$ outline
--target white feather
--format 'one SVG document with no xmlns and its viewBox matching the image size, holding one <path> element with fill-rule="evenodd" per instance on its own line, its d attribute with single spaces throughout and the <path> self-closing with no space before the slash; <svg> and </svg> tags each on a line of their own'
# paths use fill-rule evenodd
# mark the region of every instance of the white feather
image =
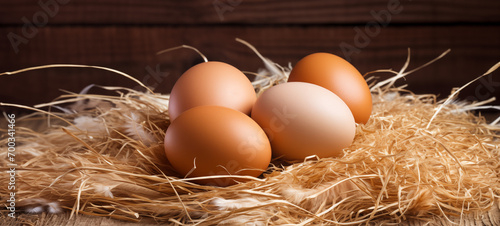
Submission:
<svg viewBox="0 0 500 226">
<path fill-rule="evenodd" d="M 99 184 L 96 184 L 94 189 L 96 193 L 101 193 L 103 196 L 111 198 L 114 198 L 113 193 L 111 191 L 113 187 L 112 186 L 108 186 Z"/>
<path fill-rule="evenodd" d="M 266 225 L 266 221 L 271 217 L 266 212 L 262 211 L 255 210 L 257 211 L 248 211 L 243 214 L 232 215 L 228 217 L 219 224 L 224 225 L 254 225 L 261 226 Z M 231 199 L 215 198 L 211 203 L 219 209 L 219 210 L 226 211 L 236 210 L 241 208 L 245 208 L 258 206 L 262 204 L 260 200 L 252 198 Z"/>
<path fill-rule="evenodd" d="M 47 211 L 52 214 L 56 214 L 62 212 L 62 209 L 60 207 L 58 202 L 50 202 L 48 205 Z"/>
<path fill-rule="evenodd" d="M 42 198 L 33 198 L 29 199 L 26 199 L 21 202 L 23 202 L 22 206 L 25 206 L 24 211 L 24 212 L 32 214 L 36 214 L 46 212 L 54 214 L 63 212 L 62 211 L 62 209 L 57 201 L 52 201 L 52 202 L 46 199 Z"/>
<path fill-rule="evenodd" d="M 133 113 L 129 113 L 131 114 L 127 116 L 130 120 L 126 122 L 124 126 L 125 128 L 126 135 L 136 140 L 138 140 L 142 141 L 145 145 L 149 145 L 153 143 L 154 143 L 155 140 L 153 134 L 145 129 L 144 126 L 141 125 L 142 121 L 140 117 Z"/>
<path fill-rule="evenodd" d="M 106 127 L 104 123 L 100 120 L 99 119 L 87 116 L 80 116 L 76 118 L 75 117 L 74 122 L 75 126 L 82 130 L 92 134 L 101 134 L 103 135 L 107 132 Z"/>
<path fill-rule="evenodd" d="M 42 206 L 34 206 L 36 207 L 27 208 L 26 207 L 25 212 L 31 214 L 36 214 L 44 212 L 44 207 Z"/>
</svg>

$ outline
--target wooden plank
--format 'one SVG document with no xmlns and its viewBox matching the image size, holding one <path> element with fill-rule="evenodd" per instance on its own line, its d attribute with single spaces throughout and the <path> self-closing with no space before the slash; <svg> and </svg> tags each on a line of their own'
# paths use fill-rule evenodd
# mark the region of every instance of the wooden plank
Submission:
<svg viewBox="0 0 500 226">
<path fill-rule="evenodd" d="M 359 30 L 364 30 L 364 26 L 352 27 L 331 27 L 319 26 L 297 27 L 235 27 L 231 26 L 209 27 L 145 27 L 47 27 L 42 29 L 26 44 L 19 45 L 19 52 L 16 54 L 5 35 L 0 35 L 0 63 L 0 71 L 5 72 L 33 66 L 58 63 L 68 63 L 94 65 L 110 67 L 130 74 L 151 86 L 155 86 L 158 92 L 168 93 L 176 79 L 192 65 L 201 62 L 201 58 L 191 50 L 178 50 L 159 56 L 154 55 L 157 51 L 183 44 L 191 45 L 198 48 L 212 60 L 225 61 L 245 71 L 256 71 L 264 65 L 248 48 L 234 40 L 237 36 L 248 41 L 257 47 L 263 55 L 282 65 L 293 64 L 305 55 L 315 52 L 324 51 L 351 58 L 353 64 L 363 73 L 378 69 L 391 68 L 398 70 L 403 66 L 407 55 L 407 48 L 412 48 L 410 69 L 419 66 L 439 55 L 448 48 L 453 49 L 449 55 L 430 66 L 409 76 L 406 81 L 409 85 L 409 89 L 418 93 L 433 93 L 447 96 L 452 88 L 460 86 L 483 73 L 500 60 L 498 53 L 500 49 L 500 29 L 496 26 L 436 26 L 390 27 L 381 29 L 379 33 L 361 42 Z M 0 101 L 31 105 L 52 100 L 61 94 L 61 89 L 77 92 L 90 84 L 114 86 L 136 87 L 136 84 L 113 73 L 91 69 L 47 69 L 10 76 L 0 77 L 0 83 L 4 85 L 0 91 Z M 498 71 L 491 76 L 465 90 L 459 97 L 479 100 L 500 95 Z M 0 27 L 0 34 L 21 31 L 18 27 Z M 341 45 L 351 45 L 355 51 L 351 53 L 342 50 Z"/>
<path fill-rule="evenodd" d="M 465 0 L 448 1 L 444 0 L 422 0 L 418 1 L 402 0 L 369 0 L 347 1 L 316 0 L 300 1 L 276 0 L 272 1 L 262 0 L 193 0 L 189 1 L 165 0 L 132 1 L 110 0 L 89 0 L 85 1 L 73 0 L 21 0 L 13 1 L 1 0 L 0 5 L 0 24 L 21 25 L 35 21 L 52 25 L 97 24 L 111 25 L 124 24 L 133 25 L 185 25 L 210 24 L 364 24 L 370 21 L 376 22 L 378 17 L 373 14 L 380 15 L 379 21 L 391 24 L 409 23 L 413 24 L 428 23 L 457 23 L 461 22 L 476 23 L 500 23 L 500 2 L 496 0 L 473 1 Z"/>
</svg>

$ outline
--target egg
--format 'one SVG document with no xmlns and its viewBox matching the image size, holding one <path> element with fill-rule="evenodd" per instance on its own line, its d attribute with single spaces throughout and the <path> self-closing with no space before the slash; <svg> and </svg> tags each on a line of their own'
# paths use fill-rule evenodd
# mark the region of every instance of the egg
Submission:
<svg viewBox="0 0 500 226">
<path fill-rule="evenodd" d="M 252 110 L 251 116 L 265 131 L 270 141 L 273 152 L 275 156 L 290 160 L 302 160 L 306 157 L 315 155 L 321 158 L 326 157 L 337 157 L 343 155 L 343 149 L 349 146 L 354 139 L 356 126 L 353 115 L 346 104 L 335 94 L 328 90 L 320 86 L 309 83 L 301 82 L 289 82 L 277 85 L 270 88 L 263 92 L 258 98 Z"/>
<path fill-rule="evenodd" d="M 237 110 L 249 115 L 252 107 L 256 100 L 256 94 L 250 80 L 238 69 L 233 66 L 222 62 L 210 61 L 195 65 L 182 74 L 175 84 L 170 94 L 168 111 L 171 121 L 175 120 L 181 113 L 189 109 L 197 106 L 212 105 L 226 107 Z"/>
<path fill-rule="evenodd" d="M 307 56 L 302 59 L 295 65 L 290 73 L 288 82 L 306 82 L 315 84 L 323 87 L 338 95 L 347 105 L 350 109 L 357 123 L 366 123 L 370 117 L 372 109 L 372 98 L 370 90 L 365 80 L 358 70 L 352 64 L 340 57 L 329 53 L 315 53 Z"/>
<path fill-rule="evenodd" d="M 257 177 L 266 170 L 271 160 L 271 148 L 270 143 L 265 133 L 258 124 L 247 115 L 239 111 L 221 106 L 200 106 L 189 109 L 178 116 L 169 126 L 166 131 L 164 143 L 166 157 L 177 172 L 188 177 L 196 177 L 220 175 L 241 175 Z M 243 180 L 226 178 L 196 180 L 197 183 L 219 186 L 227 186 Z"/>
</svg>

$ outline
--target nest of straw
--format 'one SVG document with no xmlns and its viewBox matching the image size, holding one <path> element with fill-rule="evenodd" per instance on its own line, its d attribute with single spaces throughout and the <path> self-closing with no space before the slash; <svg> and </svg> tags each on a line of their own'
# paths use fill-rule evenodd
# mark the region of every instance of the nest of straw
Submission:
<svg viewBox="0 0 500 226">
<path fill-rule="evenodd" d="M 158 222 L 178 224 L 240 224 L 249 222 L 263 225 L 300 224 L 357 224 L 380 220 L 396 223 L 409 219 L 428 219 L 435 216 L 446 218 L 487 211 L 497 204 L 500 193 L 500 171 L 499 126 L 487 124 L 484 118 L 469 112 L 483 103 L 468 103 L 456 101 L 456 91 L 446 100 L 437 101 L 435 95 L 417 95 L 394 85 L 396 80 L 412 72 L 405 72 L 408 62 L 400 72 L 384 70 L 376 72 L 393 72 L 395 76 L 377 83 L 373 77 L 367 76 L 373 94 L 373 113 L 368 123 L 357 126 L 357 134 L 351 146 L 345 149 L 342 157 L 320 159 L 312 157 L 302 162 L 289 163 L 273 160 L 272 165 L 261 177 L 229 187 L 214 187 L 195 184 L 190 178 L 182 178 L 174 171 L 165 156 L 163 147 L 164 133 L 168 126 L 168 95 L 145 93 L 118 87 L 100 87 L 117 92 L 116 97 L 87 94 L 67 94 L 52 103 L 41 105 L 36 108 L 72 103 L 64 108 L 62 113 L 36 113 L 25 117 L 20 121 L 43 120 L 49 124 L 44 131 L 35 131 L 27 127 L 17 127 L 17 206 L 29 212 L 42 207 L 50 212 L 71 211 L 71 215 L 83 214 L 112 217 L 130 221 L 139 221 L 144 218 L 152 218 Z M 259 77 L 254 83 L 257 93 L 286 80 L 290 68 L 281 67 L 262 57 L 267 68 L 259 72 Z M 1 154 L 6 156 L 7 136 L 0 140 Z M 8 194 L 7 186 L 0 186 L 0 193 Z M 7 174 L 0 174 L 1 181 L 8 181 Z M 3 167 L 10 163 L 4 158 L 0 158 Z"/>
</svg>

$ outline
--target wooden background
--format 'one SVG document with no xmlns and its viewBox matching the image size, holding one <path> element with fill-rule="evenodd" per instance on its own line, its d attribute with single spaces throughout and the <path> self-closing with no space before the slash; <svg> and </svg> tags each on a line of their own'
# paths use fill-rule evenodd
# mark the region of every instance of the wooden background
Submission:
<svg viewBox="0 0 500 226">
<path fill-rule="evenodd" d="M 167 0 L 128 1 L 110 0 L 18 0 L 14 1 L 0 0 L 0 71 L 5 72 L 38 65 L 62 63 L 95 65 L 113 68 L 130 74 L 162 93 L 168 93 L 178 77 L 191 66 L 201 61 L 200 57 L 190 50 L 178 50 L 158 56 L 154 53 L 160 50 L 184 44 L 196 47 L 211 60 L 225 61 L 245 71 L 257 71 L 264 64 L 246 47 L 234 40 L 238 37 L 252 43 L 267 57 L 282 65 L 294 64 L 305 55 L 319 51 L 330 52 L 349 59 L 363 73 L 377 69 L 392 68 L 399 71 L 407 58 L 407 49 L 411 48 L 411 69 L 428 61 L 450 48 L 450 54 L 434 64 L 408 77 L 409 89 L 417 93 L 433 93 L 446 97 L 452 88 L 462 85 L 483 73 L 500 60 L 500 0 L 471 1 L 467 0 L 356 0 L 316 0 L 300 1 L 278 0 L 189 0 L 185 1 Z M 30 105 L 50 101 L 62 94 L 62 90 L 78 92 L 89 84 L 136 87 L 134 83 L 113 73 L 92 69 L 47 69 L 10 76 L 0 76 L 0 102 L 5 102 Z M 472 85 L 459 96 L 464 99 L 481 100 L 500 95 L 500 72 L 495 72 L 492 76 Z M 357 51 L 346 55 L 341 45 L 349 45 Z"/>
</svg>

